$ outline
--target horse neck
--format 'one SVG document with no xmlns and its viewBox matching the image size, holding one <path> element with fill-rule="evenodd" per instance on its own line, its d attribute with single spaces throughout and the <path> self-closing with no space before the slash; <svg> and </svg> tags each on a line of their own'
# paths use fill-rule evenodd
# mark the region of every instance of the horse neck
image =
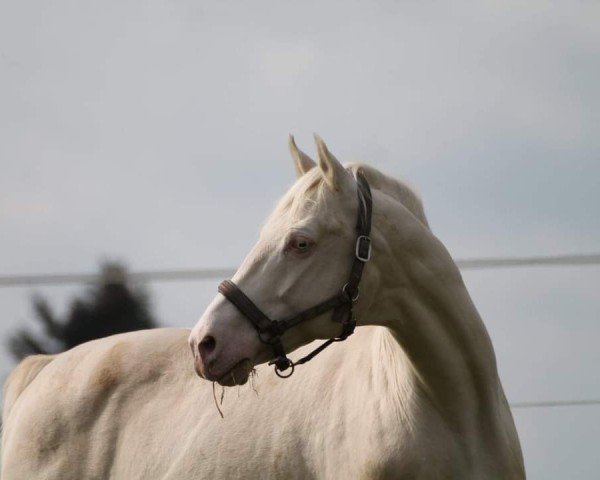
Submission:
<svg viewBox="0 0 600 480">
<path fill-rule="evenodd" d="M 373 300 L 361 323 L 387 326 L 404 354 L 419 390 L 425 393 L 439 409 L 450 416 L 459 415 L 465 407 L 480 403 L 483 395 L 487 401 L 498 396 L 498 383 L 494 353 L 485 328 L 471 300 L 457 268 L 448 252 L 427 227 L 407 210 L 392 200 L 380 196 L 375 209 L 377 230 L 374 240 L 380 247 L 373 258 L 375 264 L 366 287 Z"/>
</svg>

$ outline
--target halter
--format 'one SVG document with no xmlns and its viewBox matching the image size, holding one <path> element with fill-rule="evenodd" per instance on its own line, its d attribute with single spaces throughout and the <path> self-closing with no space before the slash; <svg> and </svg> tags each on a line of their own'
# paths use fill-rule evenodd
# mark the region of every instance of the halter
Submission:
<svg viewBox="0 0 600 480">
<path fill-rule="evenodd" d="M 345 340 L 353 333 L 356 326 L 356 321 L 353 315 L 352 307 L 359 297 L 359 285 L 365 263 L 370 260 L 372 249 L 370 236 L 372 212 L 372 199 L 370 187 L 366 179 L 362 173 L 356 172 L 358 200 L 358 215 L 356 227 L 356 242 L 350 275 L 340 292 L 327 300 L 290 317 L 279 320 L 272 320 L 264 313 L 230 280 L 225 280 L 219 285 L 218 290 L 224 296 L 250 321 L 257 331 L 261 342 L 270 346 L 273 350 L 274 358 L 268 365 L 274 365 L 275 373 L 282 378 L 289 378 L 294 372 L 295 366 L 306 363 L 333 343 Z M 307 355 L 296 362 L 291 361 L 287 356 L 282 346 L 281 337 L 287 330 L 300 323 L 314 318 L 332 309 L 332 321 L 341 323 L 342 329 L 340 335 L 326 341 Z M 283 373 L 290 368 L 289 372 Z"/>
</svg>

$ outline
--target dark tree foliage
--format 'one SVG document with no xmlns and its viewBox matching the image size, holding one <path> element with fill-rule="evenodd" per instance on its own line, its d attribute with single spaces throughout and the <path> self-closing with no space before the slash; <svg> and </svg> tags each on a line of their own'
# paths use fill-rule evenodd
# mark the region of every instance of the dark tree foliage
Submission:
<svg viewBox="0 0 600 480">
<path fill-rule="evenodd" d="M 91 286 L 82 298 L 76 298 L 72 303 L 65 319 L 59 319 L 54 315 L 46 299 L 39 297 L 34 297 L 33 304 L 37 320 L 42 324 L 44 335 L 40 337 L 27 330 L 21 330 L 9 339 L 8 347 L 12 355 L 18 360 L 32 354 L 45 353 L 59 353 L 82 343 L 114 334 L 143 329 L 155 328 L 157 324 L 150 311 L 148 296 L 144 289 L 131 287 L 127 280 L 126 268 L 116 263 L 108 263 L 103 266 L 100 282 L 96 285 Z"/>
</svg>

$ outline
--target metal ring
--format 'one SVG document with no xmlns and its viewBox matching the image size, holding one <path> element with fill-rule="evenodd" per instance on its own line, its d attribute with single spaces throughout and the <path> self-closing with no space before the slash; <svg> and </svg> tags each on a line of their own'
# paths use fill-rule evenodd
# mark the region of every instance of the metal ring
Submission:
<svg viewBox="0 0 600 480">
<path fill-rule="evenodd" d="M 278 369 L 277 365 L 274 365 L 274 369 L 277 376 L 281 378 L 288 378 L 294 373 L 295 367 L 294 363 L 290 361 L 290 362 L 289 366 L 290 370 L 288 374 L 285 374 L 281 373 L 284 371 Z"/>
<path fill-rule="evenodd" d="M 352 298 L 349 296 L 347 291 L 346 291 L 349 286 L 349 283 L 347 283 L 343 286 L 342 291 L 349 299 L 350 297 L 351 302 L 356 302 L 359 297 L 360 293 L 360 291 L 358 287 L 357 287 L 355 296 Z"/>
</svg>

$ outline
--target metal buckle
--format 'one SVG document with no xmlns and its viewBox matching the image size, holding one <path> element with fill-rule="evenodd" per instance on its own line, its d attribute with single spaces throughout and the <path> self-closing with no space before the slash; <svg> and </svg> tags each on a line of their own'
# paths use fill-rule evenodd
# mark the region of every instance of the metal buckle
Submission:
<svg viewBox="0 0 600 480">
<path fill-rule="evenodd" d="M 355 255 L 357 259 L 365 263 L 369 261 L 371 257 L 372 251 L 372 246 L 370 237 L 365 235 L 361 235 L 357 238 L 355 250 Z M 367 251 L 366 256 L 362 255 L 363 247 L 366 242 L 366 247 Z"/>
</svg>

